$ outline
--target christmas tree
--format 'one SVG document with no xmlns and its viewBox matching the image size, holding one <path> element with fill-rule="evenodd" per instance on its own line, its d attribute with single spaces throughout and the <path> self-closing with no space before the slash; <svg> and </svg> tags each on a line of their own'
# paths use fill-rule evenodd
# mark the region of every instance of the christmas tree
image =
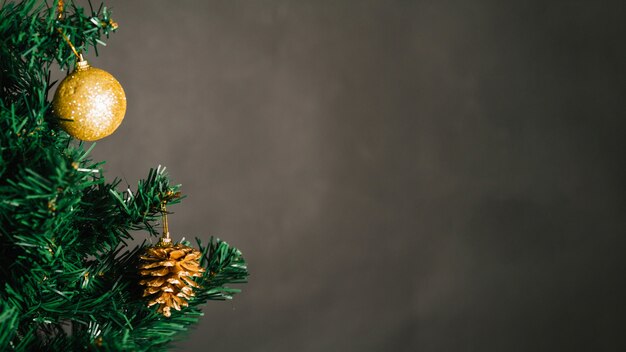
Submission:
<svg viewBox="0 0 626 352">
<path fill-rule="evenodd" d="M 169 343 L 181 337 L 202 315 L 199 306 L 210 300 L 230 299 L 238 290 L 226 286 L 231 283 L 244 283 L 248 274 L 240 251 L 213 237 L 205 246 L 197 238 L 195 244 L 176 241 L 167 228 L 167 207 L 181 201 L 180 185 L 172 185 L 163 167 L 150 170 L 146 179 L 139 181 L 136 189 L 119 190 L 120 180 L 107 182 L 103 176 L 102 163 L 90 160 L 88 145 L 77 139 L 88 140 L 94 130 L 88 121 L 61 116 L 64 107 L 71 111 L 96 108 L 85 107 L 85 101 L 68 97 L 78 91 L 69 78 L 73 75 L 90 73 L 89 79 L 105 72 L 88 66 L 82 55 L 97 54 L 97 47 L 118 27 L 104 5 L 84 9 L 72 3 L 28 1 L 4 2 L 0 13 L 0 350 L 30 351 L 35 350 L 114 350 L 153 351 L 166 349 Z M 103 98 L 107 93 L 101 80 L 91 86 L 87 94 L 94 97 L 97 108 L 106 110 L 108 115 L 125 109 L 125 100 L 113 102 Z M 57 87 L 67 90 L 50 99 L 55 85 L 49 72 L 57 66 L 71 74 Z M 130 246 L 134 234 L 152 239 L 138 246 Z M 75 102 L 84 103 L 74 110 Z M 84 83 L 87 78 L 74 78 Z"/>
</svg>

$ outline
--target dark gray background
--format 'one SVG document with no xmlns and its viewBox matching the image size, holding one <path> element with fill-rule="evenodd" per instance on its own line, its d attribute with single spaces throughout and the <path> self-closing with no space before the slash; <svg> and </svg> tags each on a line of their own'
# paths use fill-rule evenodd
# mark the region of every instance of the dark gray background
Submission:
<svg viewBox="0 0 626 352">
<path fill-rule="evenodd" d="M 107 160 L 107 177 L 123 176 L 133 186 L 150 168 L 162 163 L 189 196 L 170 219 L 174 238 L 217 235 L 242 250 L 250 264 L 250 282 L 233 302 L 211 302 L 204 310 L 206 316 L 179 348 L 188 351 L 624 351 L 626 322 L 624 260 L 625 207 L 624 123 L 626 9 L 623 1 L 242 1 L 108 1 L 120 28 L 98 58 L 88 54 L 89 61 L 119 77 L 128 95 L 128 113 L 116 134 L 97 143 L 94 158 Z"/>
</svg>

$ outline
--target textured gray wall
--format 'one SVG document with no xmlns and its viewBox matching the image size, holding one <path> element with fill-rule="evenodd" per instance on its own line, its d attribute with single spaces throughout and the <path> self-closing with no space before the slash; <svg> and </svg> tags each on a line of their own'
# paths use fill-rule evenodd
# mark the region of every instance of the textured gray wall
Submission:
<svg viewBox="0 0 626 352">
<path fill-rule="evenodd" d="M 127 91 L 129 111 L 116 134 L 98 143 L 94 156 L 107 161 L 108 177 L 122 176 L 132 185 L 152 167 L 163 163 L 189 196 L 170 219 L 174 237 L 218 235 L 245 252 L 252 275 L 242 294 L 232 302 L 214 302 L 205 307 L 206 316 L 179 349 L 187 351 L 553 351 L 625 350 L 623 331 L 626 324 L 624 264 L 626 195 L 624 191 L 624 122 L 626 9 L 622 2 L 558 1 L 224 1 L 108 1 L 121 28 L 92 62 L 117 76 Z"/>
</svg>

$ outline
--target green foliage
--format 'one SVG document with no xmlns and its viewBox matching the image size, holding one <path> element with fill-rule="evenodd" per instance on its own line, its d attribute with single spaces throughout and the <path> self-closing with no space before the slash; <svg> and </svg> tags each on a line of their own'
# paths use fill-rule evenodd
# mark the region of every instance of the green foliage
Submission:
<svg viewBox="0 0 626 352">
<path fill-rule="evenodd" d="M 197 279 L 201 286 L 189 307 L 166 318 L 156 312 L 156 307 L 147 308 L 138 283 L 137 260 L 147 243 L 129 249 L 127 243 L 133 231 L 142 231 L 156 238 L 161 202 L 166 199 L 169 205 L 180 202 L 179 185 L 172 185 L 163 168 L 151 169 L 146 179 L 140 181 L 136 190 L 118 191 L 119 179 L 108 183 L 102 174 L 101 163 L 92 161 L 82 143 L 76 143 L 57 126 L 51 112 L 48 97 L 51 88 L 50 69 L 55 64 L 68 71 L 75 63 L 75 58 L 59 32 L 59 28 L 83 54 L 104 44 L 99 38 L 106 37 L 114 30 L 109 11 L 102 6 L 89 12 L 67 1 L 64 17 L 58 20 L 56 5 L 27 0 L 18 3 L 3 2 L 0 13 L 0 350 L 112 350 L 157 351 L 166 349 L 169 343 L 183 335 L 189 326 L 197 322 L 202 313 L 199 306 L 210 300 L 230 299 L 238 290 L 226 286 L 231 283 L 245 283 L 248 273 L 241 253 L 224 242 L 212 238 L 205 247 L 197 240 L 203 256 L 201 264 L 207 269 L 204 277 Z"/>
</svg>

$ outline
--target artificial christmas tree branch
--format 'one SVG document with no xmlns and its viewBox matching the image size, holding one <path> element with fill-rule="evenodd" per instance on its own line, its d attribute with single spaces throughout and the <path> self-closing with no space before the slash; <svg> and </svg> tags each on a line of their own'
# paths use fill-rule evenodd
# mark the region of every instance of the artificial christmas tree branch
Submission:
<svg viewBox="0 0 626 352">
<path fill-rule="evenodd" d="M 139 181 L 135 189 L 118 190 L 121 181 L 107 182 L 102 171 L 102 162 L 92 161 L 83 143 L 78 143 L 61 129 L 48 98 L 54 85 L 50 80 L 50 71 L 54 64 L 69 72 L 76 64 L 79 55 L 94 52 L 117 26 L 104 6 L 88 12 L 69 1 L 64 4 L 28 0 L 20 2 L 3 2 L 0 12 L 0 350 L 18 351 L 119 350 L 154 351 L 165 350 L 170 342 L 180 337 L 202 314 L 199 307 L 209 300 L 230 299 L 238 290 L 229 288 L 228 284 L 245 282 L 248 274 L 241 253 L 224 242 L 212 238 L 205 247 L 198 239 L 198 276 L 192 276 L 195 296 L 188 297 L 188 307 L 172 310 L 166 318 L 143 297 L 138 270 L 140 259 L 150 245 L 145 241 L 141 246 L 129 247 L 130 240 L 139 233 L 157 237 L 162 204 L 174 205 L 182 199 L 179 185 L 173 185 L 162 167 L 149 171 L 146 179 Z M 196 267 L 186 261 L 181 267 Z M 173 245 L 190 246 L 187 242 Z"/>
</svg>

